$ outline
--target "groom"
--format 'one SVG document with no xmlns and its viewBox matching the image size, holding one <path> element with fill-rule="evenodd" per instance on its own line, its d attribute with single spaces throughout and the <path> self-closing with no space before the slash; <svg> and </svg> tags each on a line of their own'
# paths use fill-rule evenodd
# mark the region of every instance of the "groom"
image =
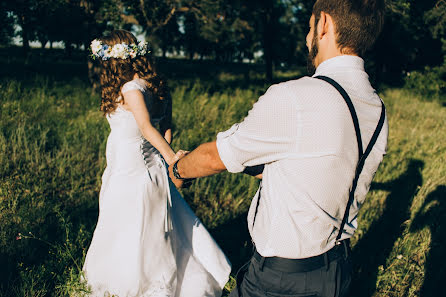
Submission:
<svg viewBox="0 0 446 297">
<path fill-rule="evenodd" d="M 208 176 L 227 170 L 234 173 L 247 171 L 256 166 L 264 164 L 261 186 L 254 197 L 248 215 L 248 227 L 256 249 L 252 258 L 239 272 L 237 278 L 237 288 L 231 292 L 231 296 L 254 297 L 288 295 L 311 296 L 347 296 L 351 280 L 351 267 L 349 239 L 357 228 L 357 214 L 364 201 L 374 175 L 385 154 L 388 129 L 384 106 L 370 83 L 361 57 L 374 43 L 383 25 L 384 5 L 383 0 L 316 0 L 309 23 L 310 29 L 306 40 L 309 51 L 309 66 L 312 76 L 271 86 L 264 95 L 260 97 L 244 120 L 224 132 L 218 133 L 216 141 L 203 144 L 169 168 L 171 179 L 179 188 L 185 179 Z"/>
</svg>

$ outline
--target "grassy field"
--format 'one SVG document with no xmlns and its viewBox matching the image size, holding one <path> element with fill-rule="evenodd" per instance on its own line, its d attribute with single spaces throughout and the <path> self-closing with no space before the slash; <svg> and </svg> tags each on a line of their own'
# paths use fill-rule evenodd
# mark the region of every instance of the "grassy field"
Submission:
<svg viewBox="0 0 446 297">
<path fill-rule="evenodd" d="M 83 77 L 30 76 L 22 80 L 18 74 L 0 80 L 0 296 L 73 296 L 84 289 L 79 282 L 79 274 L 97 219 L 100 180 L 105 164 L 105 143 L 109 130 L 106 120 L 98 111 L 99 96 L 93 93 Z M 430 102 L 401 89 L 382 89 L 381 94 L 387 106 L 390 125 L 388 153 L 376 176 L 367 200 L 360 213 L 359 228 L 353 241 L 353 253 L 355 264 L 354 296 L 440 296 L 442 282 L 446 279 L 445 261 L 446 257 L 446 107 L 438 102 Z M 252 105 L 268 86 L 257 79 L 247 81 L 245 75 L 238 73 L 217 72 L 200 80 L 186 79 L 180 75 L 174 75 L 170 83 L 174 100 L 173 115 L 175 128 L 173 145 L 175 149 L 192 149 L 202 142 L 214 139 L 217 132 L 224 130 L 243 118 Z M 244 218 L 259 181 L 248 176 L 225 174 L 196 181 L 192 187 L 182 191 L 185 198 L 215 237 L 233 263 L 234 272 L 249 257 L 251 248 Z M 292 77 L 298 73 L 282 74 L 281 78 Z M 232 279 L 226 288 L 230 290 L 234 284 Z"/>
</svg>

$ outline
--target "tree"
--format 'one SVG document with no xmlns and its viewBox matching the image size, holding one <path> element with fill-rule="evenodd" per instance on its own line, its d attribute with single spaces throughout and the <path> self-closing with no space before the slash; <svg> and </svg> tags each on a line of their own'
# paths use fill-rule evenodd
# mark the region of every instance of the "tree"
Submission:
<svg viewBox="0 0 446 297">
<path fill-rule="evenodd" d="M 240 10 L 240 18 L 249 25 L 250 28 L 256 28 L 251 33 L 251 44 L 257 44 L 250 49 L 262 49 L 265 66 L 266 80 L 272 83 L 273 77 L 273 66 L 277 63 L 295 61 L 298 48 L 304 50 L 305 39 L 306 31 L 304 28 L 308 28 L 308 22 L 309 16 L 307 6 L 309 6 L 309 1 L 289 0 L 239 0 L 237 5 Z"/>
<path fill-rule="evenodd" d="M 15 32 L 14 27 L 15 20 L 12 14 L 9 10 L 7 6 L 7 2 L 0 2 L 0 44 L 9 44 Z"/>
<path fill-rule="evenodd" d="M 396 84 L 401 83 L 407 72 L 423 69 L 426 65 L 437 65 L 442 62 L 441 42 L 432 37 L 429 26 L 426 22 L 424 15 L 435 6 L 435 0 L 392 0 L 387 2 L 385 21 L 384 27 L 380 36 L 374 47 L 368 54 L 369 68 L 371 74 L 375 81 Z"/>
<path fill-rule="evenodd" d="M 166 25 L 162 27 L 153 34 L 151 39 L 151 43 L 160 49 L 162 53 L 163 58 L 167 57 L 166 56 L 167 52 L 172 52 L 180 46 L 180 36 L 181 34 L 179 30 L 178 18 L 176 14 L 169 19 Z"/>
<path fill-rule="evenodd" d="M 209 0 L 197 0 L 193 1 L 177 0 L 153 0 L 149 1 L 145 0 L 136 1 L 128 0 L 123 0 L 124 12 L 124 20 L 141 26 L 149 37 L 157 43 L 165 48 L 167 47 L 166 42 L 175 41 L 179 41 L 180 33 L 179 22 L 188 23 L 191 21 L 197 26 L 196 31 L 199 32 L 202 24 L 210 24 L 214 22 L 216 14 L 222 0 L 213 1 Z"/>
<path fill-rule="evenodd" d="M 105 30 L 123 26 L 123 22 L 121 17 L 123 8 L 121 1 L 117 0 L 67 0 L 66 4 L 61 7 L 61 11 L 58 13 L 59 21 L 63 28 L 62 40 L 63 40 L 68 50 L 74 45 L 77 46 L 83 45 L 87 49 L 92 39 L 102 35 Z"/>
<path fill-rule="evenodd" d="M 428 25 L 433 38 L 441 40 L 442 44 L 442 50 L 443 58 L 446 58 L 446 17 L 446 0 L 438 0 L 432 9 L 428 11 L 424 14 L 424 18 L 427 25 Z"/>
<path fill-rule="evenodd" d="M 20 32 L 21 34 L 24 52 L 28 52 L 30 47 L 29 43 L 33 38 L 33 27 L 36 22 L 36 16 L 35 12 L 39 1 L 27 0 L 7 0 L 2 3 L 7 6 L 11 13 L 12 13 L 16 16 L 17 22 L 21 28 Z"/>
<path fill-rule="evenodd" d="M 129 22 L 136 22 L 143 27 L 146 32 L 150 35 L 154 34 L 159 30 L 168 24 L 172 17 L 181 12 L 191 12 L 199 14 L 203 17 L 207 17 L 202 12 L 198 5 L 198 1 L 167 0 L 153 0 L 149 1 L 145 0 L 136 1 L 128 0 L 123 0 L 122 2 L 124 6 L 125 13 Z M 204 3 L 208 4 L 212 1 L 206 0 L 200 0 Z"/>
</svg>

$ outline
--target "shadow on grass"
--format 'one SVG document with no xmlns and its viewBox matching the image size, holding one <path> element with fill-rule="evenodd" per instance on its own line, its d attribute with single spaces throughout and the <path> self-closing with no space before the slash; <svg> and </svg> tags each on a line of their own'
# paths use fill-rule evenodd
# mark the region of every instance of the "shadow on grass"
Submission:
<svg viewBox="0 0 446 297">
<path fill-rule="evenodd" d="M 38 290 L 45 292 L 46 296 L 54 296 L 49 292 L 55 292 L 55 286 L 62 284 L 66 281 L 69 268 L 76 269 L 76 265 L 82 266 L 83 247 L 88 247 L 98 217 L 97 194 L 90 199 L 86 199 L 84 203 L 78 204 L 74 202 L 65 204 L 52 201 L 47 197 L 46 203 L 57 206 L 53 207 L 59 211 L 50 210 L 37 213 L 37 220 L 43 220 L 40 224 L 31 228 L 35 236 L 27 233 L 28 229 L 22 229 L 19 225 L 9 222 L 0 221 L 3 225 L 10 224 L 9 229 L 24 232 L 23 238 L 15 240 L 11 237 L 9 247 L 0 246 L 0 297 L 7 296 L 20 296 L 18 289 L 28 293 L 32 296 L 45 296 L 39 293 L 30 293 Z M 24 218 L 26 213 L 35 211 L 30 208 L 22 212 Z M 94 200 L 96 203 L 86 203 Z M 59 197 L 52 197 L 59 200 Z M 62 217 L 65 222 L 61 222 Z"/>
<path fill-rule="evenodd" d="M 353 252 L 353 258 L 354 268 L 351 296 L 363 297 L 364 296 L 372 296 L 376 290 L 376 284 L 379 267 L 386 264 L 386 260 L 393 248 L 395 242 L 402 234 L 404 230 L 404 222 L 410 219 L 410 209 L 413 199 L 416 194 L 418 187 L 422 185 L 422 176 L 421 172 L 425 163 L 419 160 L 410 160 L 406 171 L 395 180 L 384 183 L 372 183 L 372 190 L 384 190 L 390 192 L 386 200 L 385 207 L 381 216 L 371 226 L 367 232 L 358 242 L 355 246 Z"/>
<path fill-rule="evenodd" d="M 425 277 L 420 296 L 437 296 L 443 291 L 444 293 L 444 283 L 446 279 L 446 269 L 444 263 L 446 263 L 446 185 L 440 185 L 432 192 L 427 196 L 422 206 L 414 218 L 410 227 L 410 232 L 415 232 L 427 227 L 430 229 L 431 237 L 430 249 L 426 257 L 425 272 Z"/>
<path fill-rule="evenodd" d="M 235 275 L 239 268 L 251 258 L 253 252 L 253 248 L 248 229 L 247 222 L 247 213 L 245 212 L 223 224 L 209 231 L 222 249 L 231 262 L 232 266 L 232 273 Z"/>
</svg>

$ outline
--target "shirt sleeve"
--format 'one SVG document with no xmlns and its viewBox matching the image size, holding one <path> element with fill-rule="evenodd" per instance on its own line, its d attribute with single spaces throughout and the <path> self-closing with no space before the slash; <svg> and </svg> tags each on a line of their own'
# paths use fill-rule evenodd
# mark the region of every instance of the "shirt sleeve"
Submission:
<svg viewBox="0 0 446 297">
<path fill-rule="evenodd" d="M 246 167 L 270 163 L 287 157 L 292 148 L 295 144 L 295 138 L 297 119 L 296 110 L 293 105 L 293 101 L 285 87 L 280 85 L 275 85 L 270 87 L 264 95 L 260 97 L 243 121 L 232 126 L 229 130 L 218 133 L 216 142 L 220 158 L 225 165 L 228 171 L 233 173 L 242 172 Z"/>
</svg>

